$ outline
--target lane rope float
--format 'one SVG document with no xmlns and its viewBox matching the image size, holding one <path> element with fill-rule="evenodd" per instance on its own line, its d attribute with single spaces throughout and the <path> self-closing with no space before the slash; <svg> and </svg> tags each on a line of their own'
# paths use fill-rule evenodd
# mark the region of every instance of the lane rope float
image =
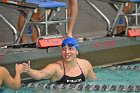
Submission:
<svg viewBox="0 0 140 93">
<path fill-rule="evenodd" d="M 136 66 L 124 65 L 115 65 L 117 66 L 112 66 L 108 68 L 112 69 L 116 70 L 114 69 L 125 70 L 131 70 L 140 71 L 140 66 Z"/>
<path fill-rule="evenodd" d="M 83 91 L 110 91 L 125 92 L 140 92 L 140 85 L 102 85 L 94 84 L 96 85 L 84 84 L 55 84 L 39 83 L 22 83 L 22 87 L 29 88 L 45 89 L 55 90 L 62 89 L 69 89 Z"/>
</svg>

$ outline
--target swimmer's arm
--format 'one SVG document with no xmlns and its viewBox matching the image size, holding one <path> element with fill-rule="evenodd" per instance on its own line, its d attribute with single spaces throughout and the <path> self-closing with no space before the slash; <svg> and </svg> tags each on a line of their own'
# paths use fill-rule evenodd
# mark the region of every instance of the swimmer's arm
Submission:
<svg viewBox="0 0 140 93">
<path fill-rule="evenodd" d="M 53 64 L 51 64 L 45 67 L 45 68 L 41 70 L 37 70 L 33 69 L 30 68 L 27 72 L 33 79 L 38 80 L 43 79 L 47 79 L 51 78 L 54 74 L 55 72 L 55 68 L 54 70 Z"/>
<path fill-rule="evenodd" d="M 43 70 L 45 69 L 41 70 L 37 70 L 31 69 L 27 72 L 33 79 L 38 80 L 45 79 L 49 79 L 51 77 L 51 73 L 48 73 L 50 72 Z"/>
<path fill-rule="evenodd" d="M 92 66 L 90 63 L 88 67 L 89 67 L 89 68 L 87 76 L 87 79 L 90 80 L 94 79 L 95 81 L 97 79 Z"/>
<path fill-rule="evenodd" d="M 15 90 L 19 89 L 21 82 L 20 71 L 16 70 L 16 73 L 15 78 L 12 78 L 7 69 L 4 68 L 3 71 L 3 78 L 4 84 L 5 84 L 9 87 Z"/>
</svg>

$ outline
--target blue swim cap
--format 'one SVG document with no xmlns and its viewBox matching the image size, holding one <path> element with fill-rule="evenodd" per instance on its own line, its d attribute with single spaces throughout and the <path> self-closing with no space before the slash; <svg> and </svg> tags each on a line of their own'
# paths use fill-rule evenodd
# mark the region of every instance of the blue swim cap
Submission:
<svg viewBox="0 0 140 93">
<path fill-rule="evenodd" d="M 67 38 L 63 40 L 62 45 L 62 47 L 67 46 L 72 47 L 73 46 L 77 49 L 75 50 L 79 50 L 78 40 L 72 37 L 67 37 Z"/>
</svg>

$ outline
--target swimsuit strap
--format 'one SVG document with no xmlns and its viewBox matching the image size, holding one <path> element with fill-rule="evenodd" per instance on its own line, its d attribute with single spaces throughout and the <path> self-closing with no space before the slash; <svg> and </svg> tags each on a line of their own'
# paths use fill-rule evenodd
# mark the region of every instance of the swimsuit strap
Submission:
<svg viewBox="0 0 140 93">
<path fill-rule="evenodd" d="M 78 65 L 81 71 L 82 74 L 83 72 L 79 64 L 78 63 L 77 61 L 77 63 Z M 64 71 L 64 75 L 65 75 L 65 71 L 64 60 L 63 62 Z"/>
<path fill-rule="evenodd" d="M 81 71 L 82 74 L 83 72 L 79 64 L 78 63 L 77 61 L 77 63 L 78 65 Z"/>
<path fill-rule="evenodd" d="M 63 62 L 64 74 L 65 76 L 65 71 L 64 60 Z"/>
</svg>

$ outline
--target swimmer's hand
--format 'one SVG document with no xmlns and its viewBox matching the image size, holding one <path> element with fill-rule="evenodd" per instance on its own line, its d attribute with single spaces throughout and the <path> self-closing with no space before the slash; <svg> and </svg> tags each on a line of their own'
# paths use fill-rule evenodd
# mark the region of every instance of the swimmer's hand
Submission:
<svg viewBox="0 0 140 93">
<path fill-rule="evenodd" d="M 30 65 L 30 61 L 27 62 L 29 63 L 25 63 L 21 64 L 23 65 L 23 72 L 27 72 L 26 73 L 30 72 L 30 68 L 31 70 Z"/>
<path fill-rule="evenodd" d="M 21 64 L 16 64 L 15 67 L 16 73 L 20 73 L 19 74 L 23 73 L 23 65 Z"/>
</svg>

